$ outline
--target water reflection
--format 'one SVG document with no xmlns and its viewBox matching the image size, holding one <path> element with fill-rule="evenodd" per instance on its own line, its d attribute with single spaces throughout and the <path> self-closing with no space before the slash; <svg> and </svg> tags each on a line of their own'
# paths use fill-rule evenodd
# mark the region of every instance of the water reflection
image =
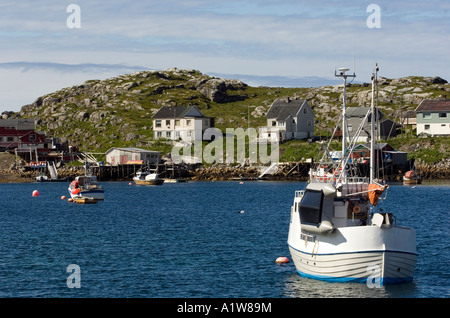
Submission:
<svg viewBox="0 0 450 318">
<path fill-rule="evenodd" d="M 417 297 L 417 289 L 414 282 L 406 284 L 392 285 L 383 286 L 379 288 L 369 288 L 366 284 L 356 283 L 333 283 L 317 280 L 301 277 L 297 273 L 293 273 L 286 276 L 284 291 L 283 297 L 296 298 L 368 298 Z"/>
</svg>

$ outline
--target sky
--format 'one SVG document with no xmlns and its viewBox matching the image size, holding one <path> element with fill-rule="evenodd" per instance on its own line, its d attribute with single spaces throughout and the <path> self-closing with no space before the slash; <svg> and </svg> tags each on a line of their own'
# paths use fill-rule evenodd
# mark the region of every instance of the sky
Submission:
<svg viewBox="0 0 450 318">
<path fill-rule="evenodd" d="M 40 96 L 93 79 L 103 79 L 140 70 L 162 70 L 173 67 L 198 70 L 206 74 L 241 79 L 249 85 L 296 86 L 303 83 L 317 86 L 342 83 L 340 79 L 334 77 L 334 71 L 341 66 L 356 72 L 356 81 L 369 82 L 376 62 L 380 66 L 379 76 L 391 78 L 410 76 L 439 76 L 450 81 L 450 0 L 417 1 L 413 0 L 308 0 L 220 0 L 111 0 L 107 1 L 85 0 L 40 0 L 1 0 L 0 8 L 0 111 L 19 111 L 21 106 L 31 103 Z"/>
</svg>

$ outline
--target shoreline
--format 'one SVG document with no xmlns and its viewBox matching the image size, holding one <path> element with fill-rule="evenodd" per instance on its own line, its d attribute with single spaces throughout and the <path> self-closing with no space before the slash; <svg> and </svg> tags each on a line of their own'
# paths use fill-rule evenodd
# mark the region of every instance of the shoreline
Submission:
<svg viewBox="0 0 450 318">
<path fill-rule="evenodd" d="M 290 165 L 286 169 L 282 169 L 274 175 L 267 175 L 259 179 L 259 169 L 255 167 L 232 167 L 224 165 L 220 166 L 204 167 L 185 171 L 176 178 L 183 178 L 192 181 L 279 181 L 284 182 L 288 181 L 299 182 L 304 182 L 308 181 L 308 174 L 304 169 L 299 171 L 294 171 L 290 174 L 286 174 L 283 170 L 291 169 Z M 26 171 L 0 170 L 0 184 L 13 183 L 40 183 L 35 179 L 39 171 Z M 422 176 L 422 182 L 430 183 L 437 182 L 446 182 L 450 181 L 450 173 L 448 169 L 436 170 L 431 172 L 428 168 L 422 172 L 418 169 L 418 174 Z M 58 175 L 62 178 L 70 178 L 74 179 L 77 176 L 84 174 L 84 169 L 77 167 L 70 167 L 68 168 L 62 168 L 58 169 Z M 402 177 L 404 172 L 400 172 L 396 174 L 386 175 L 385 182 L 392 183 L 402 183 Z M 132 176 L 117 178 L 99 178 L 99 182 L 119 182 L 132 181 Z"/>
</svg>

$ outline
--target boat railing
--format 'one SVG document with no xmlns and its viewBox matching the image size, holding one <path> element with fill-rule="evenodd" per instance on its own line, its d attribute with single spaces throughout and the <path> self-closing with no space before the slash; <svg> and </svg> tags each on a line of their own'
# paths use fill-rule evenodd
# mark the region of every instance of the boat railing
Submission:
<svg viewBox="0 0 450 318">
<path fill-rule="evenodd" d="M 295 198 L 303 197 L 304 194 L 304 190 L 297 190 L 299 191 L 295 191 Z"/>
<path fill-rule="evenodd" d="M 346 179 L 346 183 L 368 183 L 369 179 L 365 177 L 347 177 Z"/>
<path fill-rule="evenodd" d="M 312 183 L 313 182 L 326 183 L 331 183 L 336 182 L 337 179 L 336 176 L 332 175 L 316 176 L 318 175 L 311 175 L 310 179 Z"/>
</svg>

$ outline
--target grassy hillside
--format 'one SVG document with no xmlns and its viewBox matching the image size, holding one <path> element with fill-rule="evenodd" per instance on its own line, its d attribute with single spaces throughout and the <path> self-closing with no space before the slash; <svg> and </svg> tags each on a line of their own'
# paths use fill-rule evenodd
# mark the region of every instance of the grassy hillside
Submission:
<svg viewBox="0 0 450 318">
<path fill-rule="evenodd" d="M 16 116 L 38 119 L 38 129 L 78 147 L 84 151 L 103 152 L 114 146 L 134 146 L 153 149 L 168 153 L 172 147 L 172 142 L 154 141 L 151 116 L 162 106 L 196 105 L 205 115 L 215 117 L 216 127 L 224 131 L 226 128 L 251 127 L 257 128 L 266 124 L 265 114 L 275 99 L 283 97 L 306 98 L 315 112 L 315 135 L 330 136 L 339 115 L 342 98 L 342 86 L 339 80 L 335 81 L 338 85 L 315 88 L 251 87 L 240 81 L 211 77 L 194 70 L 180 70 L 175 68 L 164 71 L 144 71 L 103 80 L 93 80 L 40 97 L 32 104 L 24 106 Z M 399 79 L 379 78 L 378 105 L 386 117 L 399 122 L 402 112 L 415 109 L 423 99 L 441 98 L 450 93 L 450 84 L 440 78 L 411 76 Z M 412 137 L 388 140 L 397 150 L 408 149 L 411 157 L 423 156 L 430 162 L 449 155 L 449 145 L 448 138 L 435 138 L 433 142 L 426 143 L 426 147 L 413 147 L 418 143 L 422 144 L 423 140 Z M 285 161 L 296 161 L 314 156 L 318 149 L 318 145 L 300 141 L 291 141 L 281 145 L 281 159 Z M 371 87 L 367 84 L 353 84 L 348 87 L 347 94 L 349 106 L 370 106 Z"/>
</svg>

